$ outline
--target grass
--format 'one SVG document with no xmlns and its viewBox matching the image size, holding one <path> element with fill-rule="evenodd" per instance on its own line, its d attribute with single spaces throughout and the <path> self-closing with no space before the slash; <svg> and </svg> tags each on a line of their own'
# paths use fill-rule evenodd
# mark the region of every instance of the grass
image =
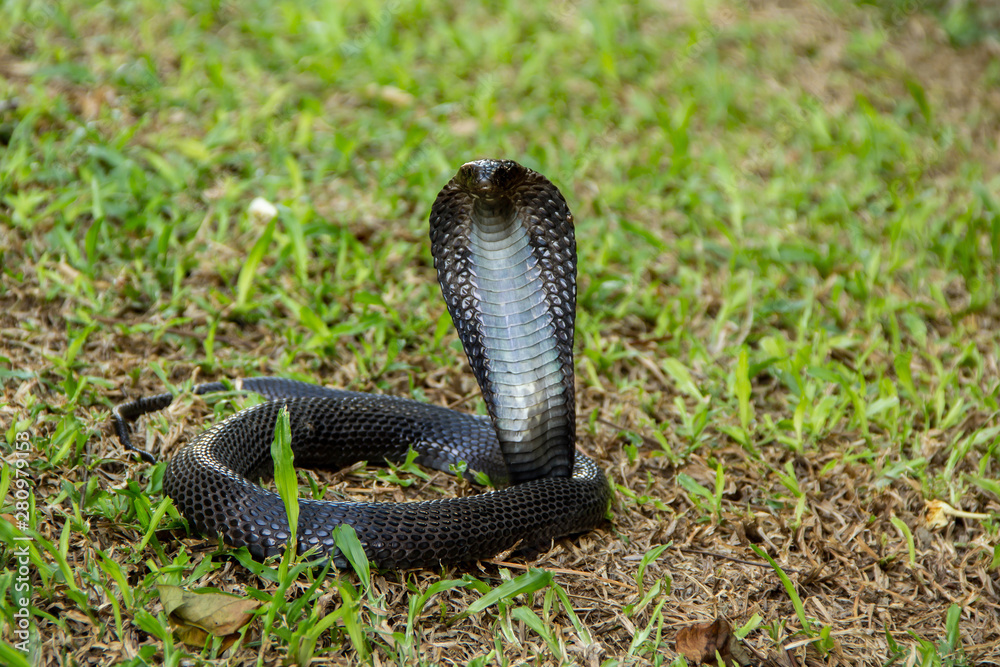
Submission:
<svg viewBox="0 0 1000 667">
<path fill-rule="evenodd" d="M 677 628 L 726 615 L 762 665 L 793 654 L 799 665 L 998 664 L 997 575 L 1000 552 L 1000 309 L 1000 171 L 996 90 L 1000 77 L 989 27 L 968 18 L 991 10 L 972 3 L 809 1 L 772 6 L 754 2 L 498 4 L 489 9 L 420 2 L 199 2 L 42 3 L 14 0 L 0 7 L 0 369 L 4 428 L 2 658 L 7 664 L 540 664 L 684 664 L 673 646 Z M 110 407 L 123 399 L 205 380 L 271 374 L 485 410 L 438 293 L 425 234 L 430 203 L 460 164 L 484 156 L 514 158 L 554 179 L 575 212 L 580 256 L 577 375 L 581 447 L 600 461 L 617 488 L 607 528 L 555 544 L 549 554 L 426 571 L 331 575 L 295 561 L 261 564 L 191 534 L 160 490 L 164 464 L 139 465 L 123 454 L 107 425 Z M 182 643 L 167 616 L 159 586 L 217 590 L 254 603 L 247 624 L 197 647 Z M 464 483 L 436 473 L 424 480 L 403 468 L 389 476 L 358 466 L 340 474 L 300 474 L 301 494 L 388 500 L 462 494 Z M 138 427 L 137 439 L 164 460 L 199 430 L 234 410 L 232 396 L 208 403 L 189 397 Z M 273 225 L 246 213 L 256 196 L 279 206 Z M 24 606 L 29 610 L 27 655 L 15 649 Z M 15 588 L 23 565 L 32 589 L 23 606 Z M 966 513 L 935 514 L 933 500 Z"/>
</svg>

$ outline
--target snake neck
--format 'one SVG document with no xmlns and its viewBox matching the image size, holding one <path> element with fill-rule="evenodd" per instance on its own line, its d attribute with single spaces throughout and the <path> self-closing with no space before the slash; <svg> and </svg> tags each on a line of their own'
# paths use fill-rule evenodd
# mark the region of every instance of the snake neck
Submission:
<svg viewBox="0 0 1000 667">
<path fill-rule="evenodd" d="M 492 416 L 499 440 L 506 447 L 508 467 L 543 470 L 552 463 L 550 456 L 555 453 L 547 448 L 550 439 L 564 439 L 574 431 L 566 421 L 568 396 L 563 391 L 565 379 L 557 348 L 556 330 L 547 304 L 539 265 L 519 216 L 482 218 L 474 215 L 469 239 L 472 281 L 479 299 L 483 341 L 486 352 L 487 387 L 493 398 Z"/>
<path fill-rule="evenodd" d="M 575 421 L 572 354 L 575 301 L 575 250 L 571 216 L 555 186 L 539 175 L 511 162 L 523 172 L 505 172 L 471 163 L 463 168 L 435 204 L 431 218 L 432 245 L 443 293 L 484 396 L 513 483 L 549 476 L 568 476 L 572 471 L 575 448 Z"/>
</svg>

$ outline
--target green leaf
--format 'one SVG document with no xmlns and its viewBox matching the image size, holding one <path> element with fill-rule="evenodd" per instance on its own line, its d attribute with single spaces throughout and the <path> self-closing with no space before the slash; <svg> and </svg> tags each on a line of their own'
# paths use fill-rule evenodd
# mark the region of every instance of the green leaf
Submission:
<svg viewBox="0 0 1000 667">
<path fill-rule="evenodd" d="M 733 634 L 739 639 L 743 639 L 747 636 L 761 624 L 763 619 L 759 614 L 754 613 L 752 617 L 742 626 L 734 630 Z"/>
<path fill-rule="evenodd" d="M 156 152 L 152 150 L 148 150 L 142 149 L 141 154 L 150 164 L 169 184 L 175 190 L 181 190 L 184 186 L 184 180 L 170 163 Z"/>
<path fill-rule="evenodd" d="M 370 651 L 359 611 L 360 607 L 359 600 L 353 587 L 342 579 L 338 584 L 344 610 L 342 617 L 351 642 L 360 659 L 365 661 Z"/>
<path fill-rule="evenodd" d="M 354 571 L 359 575 L 366 590 L 370 589 L 371 581 L 370 564 L 366 554 L 353 526 L 346 524 L 342 524 L 334 528 L 333 535 L 335 544 L 351 565 Z"/>
<path fill-rule="evenodd" d="M 995 498 L 1000 499 L 1000 482 L 992 479 L 989 479 L 972 475 L 967 475 L 968 480 L 981 489 L 993 495 Z"/>
<path fill-rule="evenodd" d="M 306 635 L 311 641 L 311 645 L 315 646 L 316 640 L 326 632 L 338 620 L 343 619 L 348 610 L 344 605 L 333 611 L 328 613 L 316 622 L 308 631 Z M 308 657 L 312 657 L 311 652 Z"/>
<path fill-rule="evenodd" d="M 921 349 L 926 348 L 927 344 L 927 323 L 921 318 L 913 313 L 906 312 L 901 314 L 901 319 L 911 335 Z"/>
<path fill-rule="evenodd" d="M 431 585 L 419 595 L 415 595 L 411 594 L 407 619 L 407 626 L 406 635 L 410 638 L 413 634 L 414 624 L 428 602 L 431 598 L 441 592 L 454 588 L 470 586 L 472 582 L 467 580 L 439 580 Z"/>
<path fill-rule="evenodd" d="M 742 346 L 738 356 L 735 380 L 737 394 L 739 405 L 739 413 L 741 424 L 744 430 L 749 430 L 750 423 L 753 417 L 753 407 L 750 402 L 751 392 L 751 383 L 749 373 L 749 355 L 746 347 Z"/>
<path fill-rule="evenodd" d="M 376 293 L 362 291 L 355 293 L 353 299 L 355 303 L 366 305 L 375 305 L 387 308 L 387 307 L 382 296 Z"/>
<path fill-rule="evenodd" d="M 97 324 L 91 324 L 72 337 L 69 345 L 61 356 L 62 362 L 68 365 L 74 361 L 91 333 L 97 328 Z"/>
<path fill-rule="evenodd" d="M 452 329 L 452 322 L 449 313 L 445 309 L 437 320 L 433 338 L 434 344 L 435 346 L 439 345 L 443 338 Z"/>
<path fill-rule="evenodd" d="M 287 405 L 280 410 L 276 421 L 274 435 L 271 447 L 271 455 L 274 462 L 274 482 L 279 494 L 283 500 L 288 521 L 290 535 L 287 546 L 290 551 L 295 552 L 299 508 L 298 487 L 294 464 L 294 456 L 291 446 L 290 419 Z"/>
<path fill-rule="evenodd" d="M 508 600 L 518 595 L 532 593 L 550 584 L 552 580 L 552 573 L 543 570 L 531 569 L 526 573 L 521 575 L 516 578 L 506 582 L 495 588 L 474 602 L 463 612 L 456 616 L 453 620 L 457 620 L 479 612 L 503 600 Z"/>
<path fill-rule="evenodd" d="M 97 258 L 97 245 L 103 223 L 103 218 L 97 218 L 91 224 L 85 236 L 84 248 L 88 265 L 92 268 Z"/>
<path fill-rule="evenodd" d="M 102 199 L 100 191 L 100 184 L 96 176 L 92 176 L 90 181 L 92 198 L 91 205 L 91 214 L 96 224 L 101 222 L 104 218 L 104 211 Z M 88 255 L 89 261 L 93 261 L 93 255 Z M 90 247 L 89 242 L 87 246 L 89 254 Z"/>
<path fill-rule="evenodd" d="M 130 609 L 133 607 L 132 589 L 127 580 L 118 563 L 109 557 L 102 551 L 98 549 L 97 553 L 99 557 L 99 565 L 104 572 L 114 581 L 121 594 L 126 607 Z"/>
<path fill-rule="evenodd" d="M 681 362 L 674 358 L 666 358 L 661 362 L 661 366 L 674 380 L 677 384 L 679 390 L 699 401 L 703 400 L 703 395 L 697 387 L 687 367 Z"/>
<path fill-rule="evenodd" d="M 667 544 L 655 546 L 646 553 L 641 560 L 637 569 L 635 576 L 639 591 L 639 595 L 642 596 L 644 574 L 646 569 L 650 563 L 655 562 L 673 542 L 668 542 Z"/>
<path fill-rule="evenodd" d="M 838 372 L 830 368 L 815 366 L 809 366 L 806 370 L 807 375 L 830 383 L 839 384 L 843 384 L 845 381 L 844 377 Z"/>
<path fill-rule="evenodd" d="M 164 496 L 149 520 L 148 525 L 142 538 L 136 548 L 137 553 L 141 552 L 155 533 L 158 528 L 160 522 L 169 509 L 173 507 L 172 499 L 168 496 Z"/>
<path fill-rule="evenodd" d="M 31 667 L 31 665 L 23 654 L 5 641 L 0 641 L 0 662 L 11 667 Z"/>
<path fill-rule="evenodd" d="M 666 251 L 668 248 L 667 244 L 645 226 L 633 223 L 625 219 L 621 219 L 620 224 L 623 230 L 640 238 L 645 241 L 651 246 Z"/>
<path fill-rule="evenodd" d="M 878 399 L 869 404 L 866 410 L 866 416 L 870 419 L 899 404 L 898 396 L 889 396 Z"/>
<path fill-rule="evenodd" d="M 907 89 L 913 98 L 917 105 L 926 122 L 931 123 L 933 118 L 932 114 L 932 110 L 923 86 L 916 79 L 908 78 L 904 82 Z"/>
<path fill-rule="evenodd" d="M 145 609 L 138 609 L 135 615 L 133 621 L 138 628 L 147 633 L 163 641 L 168 641 L 171 637 L 171 632 L 163 622 L 158 617 L 151 614 Z"/>
<path fill-rule="evenodd" d="M 245 309 L 253 285 L 257 269 L 264 255 L 270 246 L 276 223 L 277 217 L 270 220 L 248 255 L 237 280 L 237 296 L 235 306 L 238 310 Z"/>
<path fill-rule="evenodd" d="M 560 651 L 559 643 L 554 637 L 551 632 L 547 630 L 546 626 L 540 617 L 532 610 L 524 606 L 518 606 L 512 613 L 514 618 L 524 623 L 544 640 L 548 647 L 550 654 L 557 655 Z"/>
<path fill-rule="evenodd" d="M 960 629 L 960 624 L 962 609 L 958 604 L 952 604 L 948 610 L 946 618 L 946 651 L 950 653 L 954 652 L 961 647 Z"/>
<path fill-rule="evenodd" d="M 284 225 L 287 229 L 290 236 L 295 268 L 296 278 L 301 282 L 306 283 L 308 272 L 308 251 L 306 246 L 305 235 L 301 217 L 293 212 L 283 218 Z M 291 163 L 291 157 L 287 161 Z"/>
<path fill-rule="evenodd" d="M 567 594 L 563 588 L 554 582 L 552 582 L 551 586 L 560 601 L 564 611 L 569 619 L 581 641 L 586 646 L 590 645 L 593 641 L 589 631 L 586 626 L 582 623 L 577 615 Z"/>
<path fill-rule="evenodd" d="M 896 375 L 903 387 L 908 393 L 911 399 L 915 400 L 919 400 L 919 395 L 916 390 L 911 373 L 912 352 L 905 352 L 895 356 L 893 364 Z"/>
<path fill-rule="evenodd" d="M 890 517 L 890 521 L 900 532 L 907 544 L 909 563 L 910 567 L 914 567 L 916 563 L 915 554 L 915 548 L 913 536 L 909 528 L 902 520 L 895 516 Z"/>
<path fill-rule="evenodd" d="M 758 546 L 751 544 L 750 547 L 758 556 L 766 560 L 775 571 L 791 600 L 804 631 L 808 636 L 812 636 L 812 627 L 808 618 L 805 613 L 804 606 L 793 584 L 774 559 Z"/>
</svg>

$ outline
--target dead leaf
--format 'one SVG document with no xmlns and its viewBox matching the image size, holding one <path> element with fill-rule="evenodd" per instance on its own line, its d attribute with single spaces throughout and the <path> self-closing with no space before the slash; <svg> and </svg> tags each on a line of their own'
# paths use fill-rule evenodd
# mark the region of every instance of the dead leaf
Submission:
<svg viewBox="0 0 1000 667">
<path fill-rule="evenodd" d="M 112 87 L 108 86 L 99 86 L 97 87 L 88 87 L 71 91 L 69 96 L 75 101 L 80 114 L 85 120 L 90 121 L 97 120 L 105 106 L 110 108 L 116 106 L 116 96 Z"/>
<path fill-rule="evenodd" d="M 375 84 L 369 84 L 364 91 L 371 97 L 387 103 L 398 108 L 405 108 L 411 106 L 415 102 L 415 98 L 412 94 L 397 87 L 389 85 L 379 86 Z"/>
<path fill-rule="evenodd" d="M 238 637 L 238 631 L 253 618 L 253 612 L 260 607 L 261 602 L 228 594 L 211 591 L 189 591 L 177 586 L 162 585 L 157 587 L 165 611 L 169 617 L 172 627 L 181 641 L 192 646 L 204 646 L 209 635 L 223 637 L 222 651 L 228 649 Z"/>
<path fill-rule="evenodd" d="M 467 137 L 472 136 L 478 132 L 480 124 L 478 120 L 474 118 L 463 118 L 452 122 L 450 126 L 452 134 L 459 137 Z"/>
<path fill-rule="evenodd" d="M 41 67 L 41 63 L 30 61 L 17 61 L 10 59 L 4 58 L 0 60 L 0 73 L 8 75 L 12 77 L 27 78 L 33 76 Z"/>
<path fill-rule="evenodd" d="M 739 640 L 731 634 L 731 627 L 725 619 L 720 617 L 711 623 L 690 626 L 683 628 L 678 632 L 676 642 L 676 650 L 683 655 L 693 664 L 719 665 L 716 654 L 722 659 L 724 664 L 733 667 L 738 667 L 743 663 L 734 656 L 731 647 L 731 643 L 739 644 Z M 746 651 L 737 651 L 737 655 L 746 656 Z"/>
<path fill-rule="evenodd" d="M 961 510 L 957 510 L 945 502 L 938 500 L 929 500 L 925 502 L 925 522 L 927 527 L 933 530 L 943 528 L 952 523 L 952 517 L 977 520 L 985 520 L 991 517 L 987 514 L 966 512 Z"/>
</svg>

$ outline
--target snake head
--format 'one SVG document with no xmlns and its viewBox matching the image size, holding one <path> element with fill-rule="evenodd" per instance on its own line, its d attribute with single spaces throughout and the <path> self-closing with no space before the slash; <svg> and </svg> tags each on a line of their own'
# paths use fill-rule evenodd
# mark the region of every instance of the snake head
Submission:
<svg viewBox="0 0 1000 667">
<path fill-rule="evenodd" d="M 515 189 L 524 179 L 528 174 L 528 169 L 511 160 L 482 159 L 464 164 L 460 169 L 456 178 L 461 188 L 476 199 L 481 200 L 485 203 L 494 204 L 512 195 Z"/>
</svg>

